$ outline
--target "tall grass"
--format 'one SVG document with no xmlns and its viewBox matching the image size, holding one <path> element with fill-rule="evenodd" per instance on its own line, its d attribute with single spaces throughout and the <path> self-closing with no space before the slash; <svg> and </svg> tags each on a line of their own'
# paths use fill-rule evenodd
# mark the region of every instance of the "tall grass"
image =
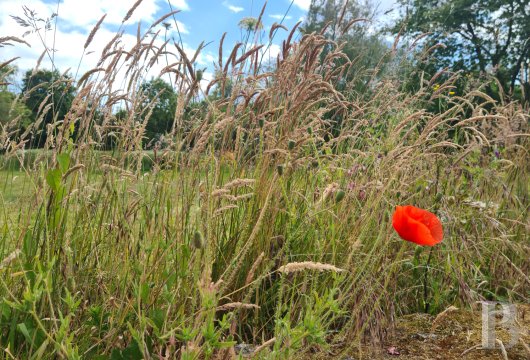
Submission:
<svg viewBox="0 0 530 360">
<path fill-rule="evenodd" d="M 483 298 L 526 303 L 530 292 L 528 226 L 528 114 L 516 103 L 497 104 L 477 88 L 461 96 L 447 95 L 457 74 L 433 89 L 436 78 L 424 79 L 420 92 L 412 94 L 401 91 L 399 76 L 372 77 L 369 97 L 336 90 L 354 62 L 336 63 L 345 57 L 340 46 L 315 33 L 293 42 L 295 28 L 288 37 L 274 69 L 267 72 L 260 67 L 262 53 L 255 47 L 236 48 L 227 56 L 220 48 L 217 76 L 206 90 L 232 88 L 228 96 L 208 97 L 202 91 L 200 75 L 180 45 L 157 41 L 150 28 L 130 50 L 122 47 L 119 33 L 106 47 L 96 68 L 79 77 L 74 103 L 67 117 L 49 125 L 47 144 L 32 161 L 24 161 L 22 149 L 34 130 L 13 138 L 18 123 L 2 125 L 3 163 L 16 161 L 31 183 L 25 190 L 27 200 L 3 204 L 0 256 L 0 342 L 6 358 L 183 358 L 231 358 L 238 342 L 257 346 L 255 356 L 266 358 L 304 358 L 319 351 L 335 358 L 358 347 L 362 341 L 384 339 L 396 316 L 424 310 L 437 313 L 451 305 L 470 307 Z M 147 154 L 142 148 L 142 138 L 150 108 L 138 86 L 158 59 L 169 62 L 159 75 L 170 74 L 179 98 L 173 129 L 166 139 L 168 145 Z M 396 204 L 413 204 L 433 211 L 443 220 L 445 239 L 432 252 L 397 239 L 389 220 Z M 113 115 L 117 104 L 127 103 L 128 116 L 120 120 Z M 440 113 L 423 111 L 425 103 L 441 103 Z M 110 138 L 117 144 L 112 153 L 101 152 Z M 121 72 L 125 74 L 125 88 L 115 82 Z M 149 168 L 142 165 L 146 156 L 150 158 Z"/>
</svg>

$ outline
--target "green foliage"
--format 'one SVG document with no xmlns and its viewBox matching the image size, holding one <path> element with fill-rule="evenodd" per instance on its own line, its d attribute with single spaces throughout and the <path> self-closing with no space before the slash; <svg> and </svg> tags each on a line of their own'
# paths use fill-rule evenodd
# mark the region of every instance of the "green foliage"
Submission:
<svg viewBox="0 0 530 360">
<path fill-rule="evenodd" d="M 17 66 L 7 65 L 4 64 L 4 65 L 0 67 L 0 91 L 7 91 L 8 89 L 8 85 L 12 84 L 17 71 Z"/>
<path fill-rule="evenodd" d="M 493 74 L 504 88 L 513 92 L 515 87 L 528 86 L 529 70 L 526 62 L 530 55 L 530 16 L 526 2 L 515 0 L 447 0 L 442 2 L 434 0 L 401 0 L 401 5 L 407 10 L 403 18 L 399 20 L 394 29 L 395 33 L 401 32 L 413 37 L 426 33 L 427 37 L 423 41 L 426 50 L 440 43 L 444 45 L 435 48 L 433 57 L 428 59 L 426 70 L 432 75 L 441 68 L 449 66 L 455 71 L 462 71 L 476 74 L 488 72 Z M 490 95 L 500 95 L 490 88 Z"/>
<path fill-rule="evenodd" d="M 2 90 L 0 93 L 0 124 L 5 125 L 16 119 L 16 125 L 21 130 L 27 127 L 31 122 L 32 115 L 30 110 L 26 106 L 16 95 L 6 90 Z"/>
<path fill-rule="evenodd" d="M 147 121 L 145 129 L 145 143 L 151 146 L 157 141 L 161 140 L 163 136 L 171 131 L 173 126 L 177 100 L 177 96 L 172 86 L 160 78 L 156 78 L 144 83 L 140 87 L 140 91 L 145 97 L 143 106 L 149 106 L 150 115 L 146 113 L 142 114 L 142 121 Z"/>
<path fill-rule="evenodd" d="M 21 132 L 31 123 L 31 111 L 25 106 L 20 97 L 8 90 L 8 85 L 13 83 L 17 68 L 14 66 L 7 65 L 0 68 L 0 125 L 5 126 L 9 124 L 11 125 L 5 128 L 9 131 Z M 16 138 L 16 134 L 12 137 Z"/>
<path fill-rule="evenodd" d="M 71 79 L 67 76 L 63 76 L 56 70 L 53 71 L 40 69 L 36 71 L 29 70 L 24 74 L 22 91 L 27 95 L 25 105 L 32 111 L 32 122 L 37 124 L 33 131 L 33 136 L 29 144 L 32 147 L 42 147 L 45 143 L 48 136 L 47 131 L 47 125 L 55 122 L 63 120 L 70 108 L 74 99 L 75 89 L 71 83 Z"/>
<path fill-rule="evenodd" d="M 345 5 L 342 1 L 328 0 L 312 0 L 306 19 L 300 30 L 303 34 L 322 33 L 328 39 L 343 45 L 343 52 L 353 64 L 349 66 L 339 90 L 345 93 L 353 92 L 355 96 L 369 96 L 371 88 L 367 85 L 372 77 L 381 76 L 389 60 L 386 56 L 388 49 L 381 34 L 369 30 L 370 20 L 373 16 L 373 10 L 369 2 L 363 3 L 356 1 L 348 1 Z M 335 59 L 335 66 L 345 65 L 345 58 Z M 320 54 L 323 59 L 328 54 L 331 44 Z"/>
</svg>

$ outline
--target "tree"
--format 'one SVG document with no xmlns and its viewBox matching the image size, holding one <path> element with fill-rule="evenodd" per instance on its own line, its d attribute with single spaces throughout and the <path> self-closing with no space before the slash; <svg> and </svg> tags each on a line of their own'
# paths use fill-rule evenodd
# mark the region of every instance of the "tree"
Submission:
<svg viewBox="0 0 530 360">
<path fill-rule="evenodd" d="M 25 73 L 23 80 L 23 92 L 26 97 L 26 106 L 32 111 L 32 122 L 38 121 L 42 115 L 42 122 L 40 122 L 34 132 L 34 138 L 30 141 L 30 146 L 35 147 L 39 147 L 43 146 L 47 138 L 47 125 L 57 121 L 63 120 L 70 108 L 75 95 L 75 88 L 72 86 L 70 77 L 60 75 L 57 70 L 39 70 L 34 72 L 30 70 Z"/>
<path fill-rule="evenodd" d="M 0 124 L 5 125 L 9 123 L 14 120 L 17 120 L 15 125 L 22 129 L 28 126 L 31 122 L 31 111 L 18 99 L 17 99 L 16 95 L 6 90 L 0 90 Z"/>
<path fill-rule="evenodd" d="M 342 46 L 342 51 L 348 59 L 340 58 L 334 59 L 334 65 L 338 67 L 350 62 L 351 64 L 336 85 L 336 89 L 349 98 L 370 98 L 372 91 L 371 81 L 380 78 L 389 59 L 386 55 L 389 49 L 379 34 L 370 29 L 371 21 L 373 14 L 373 9 L 368 1 L 362 4 L 355 0 L 312 0 L 306 19 L 300 30 L 302 34 L 319 33 L 329 40 Z M 325 138 L 338 136 L 343 125 L 344 117 L 342 111 L 332 110 L 323 116 L 329 121 L 329 131 Z M 330 42 L 320 55 L 322 61 L 332 49 L 334 45 Z"/>
<path fill-rule="evenodd" d="M 0 130 L 9 133 L 10 140 L 17 139 L 19 133 L 25 129 L 31 122 L 31 111 L 25 106 L 20 97 L 8 90 L 8 85 L 13 83 L 15 75 L 17 70 L 15 66 L 6 65 L 0 68 Z"/>
<path fill-rule="evenodd" d="M 152 111 L 150 116 L 146 125 L 146 132 L 145 134 L 147 142 L 151 142 L 153 140 L 158 140 L 162 134 L 163 135 L 171 131 L 173 124 L 176 108 L 177 96 L 171 85 L 159 78 L 143 83 L 140 87 L 140 91 L 145 97 L 142 108 L 146 110 L 142 113 L 145 117 L 149 111 Z M 152 106 L 152 108 L 147 109 L 148 106 Z"/>
<path fill-rule="evenodd" d="M 13 83 L 15 75 L 17 71 L 17 67 L 9 65 L 6 65 L 0 66 L 0 90 L 5 91 L 9 90 L 8 89 L 8 85 L 10 85 Z"/>
<path fill-rule="evenodd" d="M 530 5 L 525 0 L 399 0 L 405 11 L 405 17 L 399 21 L 393 29 L 395 33 L 401 32 L 414 37 L 423 34 L 429 34 L 425 39 L 425 46 L 429 48 L 441 42 L 445 47 L 437 47 L 434 54 L 436 59 L 431 62 L 434 72 L 448 65 L 454 70 L 478 73 L 490 72 L 494 74 L 504 88 L 514 90 L 519 84 L 528 87 L 528 79 L 530 52 Z"/>
<path fill-rule="evenodd" d="M 306 20 L 301 29 L 302 34 L 317 33 L 323 33 L 325 37 L 333 41 L 344 45 L 343 51 L 353 64 L 346 75 L 346 83 L 357 95 L 368 94 L 368 83 L 375 71 L 381 73 L 383 64 L 382 60 L 388 51 L 388 47 L 380 36 L 369 28 L 370 20 L 373 16 L 373 10 L 369 2 L 362 4 L 354 0 L 347 1 L 337 0 L 312 0 Z"/>
</svg>

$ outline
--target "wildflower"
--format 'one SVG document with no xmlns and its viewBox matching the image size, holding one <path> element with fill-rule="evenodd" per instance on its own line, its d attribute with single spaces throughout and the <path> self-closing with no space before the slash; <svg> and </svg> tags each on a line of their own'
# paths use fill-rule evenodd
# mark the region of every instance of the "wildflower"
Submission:
<svg viewBox="0 0 530 360">
<path fill-rule="evenodd" d="M 451 96 L 456 94 L 455 93 L 454 91 L 449 91 L 449 95 Z"/>
<path fill-rule="evenodd" d="M 433 90 L 436 91 L 440 88 L 440 85 L 439 84 L 435 84 L 433 87 Z"/>
<path fill-rule="evenodd" d="M 501 155 L 500 157 L 500 153 L 498 149 L 495 149 L 494 152 L 495 157 L 498 159 L 500 159 Z"/>
<path fill-rule="evenodd" d="M 433 246 L 443 240 L 443 230 L 441 222 L 435 215 L 428 211 L 409 205 L 406 206 L 397 206 L 393 216 L 392 223 L 393 227 L 402 239 L 424 246 Z"/>
<path fill-rule="evenodd" d="M 349 182 L 347 187 L 348 189 L 348 191 L 352 192 L 355 188 L 355 184 L 352 180 L 351 182 Z"/>
<path fill-rule="evenodd" d="M 360 189 L 358 194 L 358 198 L 361 202 L 362 201 L 366 200 L 366 191 L 364 189 Z"/>
<path fill-rule="evenodd" d="M 347 174 L 347 176 L 352 177 L 356 174 L 359 167 L 358 163 L 357 165 L 356 163 L 352 168 L 348 169 Z"/>
<path fill-rule="evenodd" d="M 263 26 L 262 22 L 258 19 L 253 17 L 246 17 L 242 19 L 241 19 L 238 25 L 240 28 L 246 31 L 252 32 L 253 31 L 260 30 L 264 27 Z"/>
</svg>

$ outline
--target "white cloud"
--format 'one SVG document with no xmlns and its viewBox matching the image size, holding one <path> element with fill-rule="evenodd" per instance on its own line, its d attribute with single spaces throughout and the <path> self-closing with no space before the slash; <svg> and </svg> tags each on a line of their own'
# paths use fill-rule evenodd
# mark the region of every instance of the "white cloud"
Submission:
<svg viewBox="0 0 530 360">
<path fill-rule="evenodd" d="M 59 18 L 59 22 L 66 23 L 80 27 L 92 27 L 106 13 L 105 24 L 121 24 L 124 18 L 134 2 L 130 0 L 92 0 L 88 1 L 70 0 L 62 0 L 59 4 L 58 9 L 56 3 L 46 3 L 42 0 L 30 0 L 22 2 L 15 0 L 0 0 L 0 12 L 9 15 L 23 15 L 22 4 L 26 6 L 30 9 L 36 11 L 38 16 L 46 18 L 58 10 Z M 155 14 L 167 3 L 163 0 L 143 0 L 133 13 L 127 23 L 136 23 L 140 21 L 145 23 L 154 21 Z M 173 0 L 172 5 L 174 9 L 189 10 L 186 0 Z"/>
<path fill-rule="evenodd" d="M 285 16 L 285 15 L 281 14 L 273 14 L 268 16 L 274 19 L 279 20 L 280 20 L 284 19 L 284 15 L 285 17 L 285 20 L 289 20 L 292 19 L 292 16 L 289 15 Z"/>
<path fill-rule="evenodd" d="M 203 54 L 202 55 L 199 59 L 199 65 L 207 66 L 211 66 L 213 63 L 217 63 L 218 59 L 219 58 L 210 52 L 208 52 Z"/>
<path fill-rule="evenodd" d="M 173 0 L 171 3 L 173 7 L 173 8 L 178 9 L 185 11 L 186 11 L 190 10 L 189 5 L 188 5 L 186 0 Z"/>
<path fill-rule="evenodd" d="M 103 14 L 107 14 L 105 19 L 105 23 L 110 24 L 121 24 L 125 16 L 132 6 L 130 1 L 124 0 L 113 1 L 105 0 L 93 0 L 89 1 L 69 0 L 63 0 L 59 6 L 59 19 L 76 25 L 82 27 L 89 26 L 93 26 L 95 22 L 99 20 Z M 150 22 L 154 20 L 154 16 L 160 7 L 155 0 L 143 0 L 135 10 L 128 22 L 135 23 L 140 21 L 145 22 Z"/>
<path fill-rule="evenodd" d="M 281 51 L 281 47 L 277 44 L 272 44 L 269 50 L 269 55 L 271 58 L 275 58 L 279 55 Z"/>
<path fill-rule="evenodd" d="M 244 8 L 242 7 L 238 7 L 233 5 L 229 5 L 228 8 L 231 11 L 235 13 L 238 13 L 244 11 Z"/>
<path fill-rule="evenodd" d="M 211 72 L 204 72 L 202 78 L 201 83 L 200 81 L 200 86 L 202 94 L 205 94 L 207 88 L 209 84 L 213 79 L 214 78 L 214 74 Z"/>
<path fill-rule="evenodd" d="M 269 47 L 267 47 L 260 49 L 260 52 L 262 56 L 262 60 L 266 62 L 269 61 L 274 61 L 281 52 L 281 47 L 277 44 L 272 43 Z"/>
<path fill-rule="evenodd" d="M 189 28 L 185 24 L 180 21 L 176 20 L 176 24 L 178 27 L 178 32 L 173 21 L 168 22 L 171 26 L 169 33 L 169 34 L 175 36 L 177 39 L 180 31 L 180 34 L 189 34 Z"/>
<path fill-rule="evenodd" d="M 78 79 L 87 71 L 96 67 L 103 50 L 116 33 L 114 30 L 109 29 L 108 25 L 116 21 L 120 23 L 130 6 L 123 7 L 125 13 L 114 12 L 107 16 L 86 50 L 84 46 L 91 30 L 100 17 L 102 9 L 108 5 L 98 0 L 93 2 L 94 6 L 100 9 L 86 10 L 86 18 L 82 18 L 78 15 L 71 15 L 68 6 L 74 0 L 65 0 L 59 7 L 58 24 L 55 35 L 53 31 L 40 31 L 48 48 L 54 48 L 53 57 L 53 63 L 60 72 L 64 72 L 69 69 L 68 73 Z M 33 33 L 23 37 L 32 47 L 21 44 L 2 48 L 0 52 L 0 62 L 15 57 L 21 57 L 13 63 L 23 72 L 36 66 L 37 60 L 44 50 L 44 46 L 37 34 Z M 4 36 L 15 36 L 20 37 L 27 29 L 18 25 L 9 15 L 24 16 L 19 0 L 0 0 L 0 33 Z M 29 8 L 36 11 L 38 17 L 47 18 L 56 10 L 53 5 L 48 5 L 42 0 L 25 0 L 24 4 Z M 139 19 L 148 20 L 155 15 L 157 6 L 155 1 L 144 0 L 147 6 L 142 9 L 141 5 L 135 10 Z M 137 43 L 136 35 L 125 33 L 119 40 L 119 46 L 126 50 L 132 49 Z M 148 73 L 143 73 L 144 78 L 148 79 L 153 76 L 158 76 L 161 70 L 166 64 L 165 60 L 159 59 Z M 123 70 L 118 73 L 114 86 L 116 90 L 123 89 L 126 85 L 124 73 L 128 66 L 122 66 Z M 44 55 L 40 68 L 52 69 L 52 62 L 48 55 Z M 161 46 L 164 42 L 162 32 L 154 42 L 153 46 Z M 177 21 L 181 33 L 188 33 L 189 29 L 182 23 Z M 196 63 L 206 63 L 211 59 L 201 54 Z M 186 2 L 177 0 L 181 7 Z M 152 37 L 148 37 L 145 41 L 149 42 Z M 169 62 L 177 61 L 169 58 Z M 116 4 L 122 4 L 121 0 Z M 66 14 L 70 14 L 69 19 Z"/>
<path fill-rule="evenodd" d="M 311 3 L 311 0 L 294 0 L 294 5 L 295 5 L 301 9 L 305 11 L 308 11 Z"/>
<path fill-rule="evenodd" d="M 227 1 L 223 1 L 223 6 L 227 7 L 229 10 L 235 13 L 238 13 L 244 11 L 244 8 L 239 6 L 236 6 L 231 4 Z"/>
<path fill-rule="evenodd" d="M 102 1 L 96 0 L 92 3 L 93 10 L 79 2 L 80 12 L 86 12 L 85 17 L 72 13 L 72 0 L 65 0 L 60 4 L 58 23 L 55 36 L 55 50 L 53 63 L 60 72 L 64 72 L 68 69 L 69 74 L 78 79 L 86 72 L 96 67 L 101 55 L 102 51 L 115 35 L 116 24 L 120 24 L 123 18 L 129 9 L 130 0 L 127 7 L 123 6 L 124 0 L 115 1 L 123 12 L 112 9 L 85 51 L 84 46 L 90 32 L 103 13 L 111 7 Z M 15 62 L 21 72 L 34 68 L 40 55 L 45 49 L 37 34 L 29 34 L 24 38 L 32 47 L 21 44 L 2 48 L 0 52 L 0 62 L 17 56 L 21 58 Z M 9 15 L 23 16 L 23 12 L 19 0 L 0 0 L 0 35 L 5 36 L 15 36 L 20 37 L 27 30 L 18 25 Z M 204 90 L 213 76 L 211 72 L 213 62 L 217 62 L 217 56 L 211 51 L 205 49 L 196 57 L 196 69 L 206 68 L 200 86 Z M 144 0 L 146 7 L 139 6 L 129 22 L 141 19 L 145 25 L 149 25 L 149 20 L 154 21 L 153 17 L 157 17 L 158 4 L 163 5 L 164 0 Z M 53 5 L 49 5 L 43 0 L 25 0 L 24 4 L 36 11 L 38 16 L 46 18 L 56 11 Z M 169 63 L 179 61 L 169 55 L 167 60 L 163 57 L 158 60 L 149 71 L 141 73 L 144 79 L 148 79 L 159 76 L 161 70 Z M 122 91 L 126 89 L 129 78 L 125 78 L 125 71 L 129 68 L 125 64 L 119 72 L 113 84 L 113 90 Z M 125 33 L 119 40 L 119 46 L 128 51 L 136 45 L 136 34 Z M 52 48 L 54 35 L 52 31 L 42 33 L 46 40 L 46 46 Z M 190 59 L 194 56 L 196 49 L 184 42 L 184 51 Z M 48 56 L 44 56 L 40 68 L 51 69 L 52 63 Z M 177 20 L 180 32 L 185 34 L 190 31 L 189 27 Z M 163 45 L 163 30 L 153 44 L 155 47 Z M 183 7 L 187 2 L 172 0 L 173 7 Z M 176 28 L 173 21 L 169 21 L 173 25 L 169 32 L 170 36 L 176 36 Z M 170 42 L 168 46 L 168 53 L 177 53 Z M 164 74 L 163 78 L 168 82 L 170 74 Z M 149 35 L 144 42 L 148 42 L 153 38 Z M 102 76 L 102 73 L 97 73 L 93 76 Z M 147 61 L 151 58 L 148 54 Z M 109 4 L 112 0 L 106 0 Z M 132 25 L 131 29 L 136 27 Z"/>
<path fill-rule="evenodd" d="M 218 59 L 217 55 L 208 50 L 203 48 L 197 57 L 195 61 L 198 69 L 207 68 L 211 67 L 213 63 L 217 63 Z M 192 59 L 195 54 L 197 49 L 193 47 L 186 43 L 183 43 L 183 49 L 188 59 Z"/>
</svg>

